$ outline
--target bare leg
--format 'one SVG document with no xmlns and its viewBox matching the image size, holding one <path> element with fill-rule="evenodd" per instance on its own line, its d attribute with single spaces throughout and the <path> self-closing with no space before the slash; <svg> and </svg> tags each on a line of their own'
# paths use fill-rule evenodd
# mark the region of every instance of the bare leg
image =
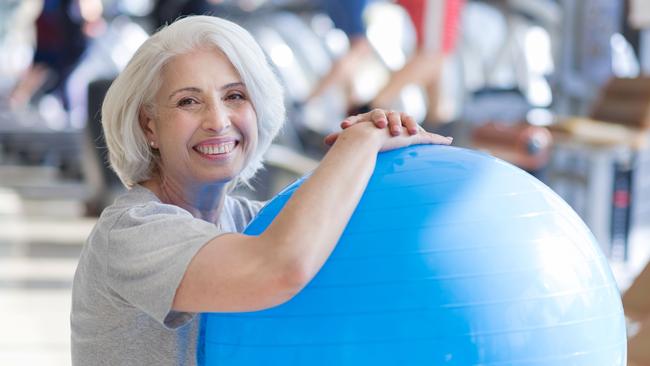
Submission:
<svg viewBox="0 0 650 366">
<path fill-rule="evenodd" d="M 357 70 L 358 66 L 372 51 L 372 49 L 368 41 L 365 37 L 357 37 L 351 41 L 350 50 L 338 60 L 334 64 L 330 70 L 319 82 L 314 88 L 305 101 L 308 102 L 321 95 L 329 88 L 337 84 L 346 83 L 351 79 L 351 75 Z"/>
<path fill-rule="evenodd" d="M 46 80 L 48 72 L 47 67 L 37 64 L 30 66 L 19 80 L 9 96 L 10 104 L 11 108 L 18 108 L 23 107 L 28 104 L 33 95 L 37 92 L 38 89 L 42 87 Z"/>
<path fill-rule="evenodd" d="M 440 87 L 442 68 L 442 57 L 439 61 L 435 70 L 431 70 L 431 76 L 426 85 L 424 86 L 427 94 L 427 102 L 428 107 L 425 121 L 429 123 L 431 127 L 440 122 L 445 120 L 444 116 L 441 115 L 440 106 Z"/>
<path fill-rule="evenodd" d="M 422 50 L 418 50 L 414 56 L 405 64 L 403 68 L 397 71 L 392 75 L 388 82 L 371 102 L 372 107 L 383 108 L 388 108 L 398 96 L 404 87 L 410 84 L 415 84 L 427 86 L 439 79 L 440 68 L 442 63 L 442 57 L 440 53 Z"/>
</svg>

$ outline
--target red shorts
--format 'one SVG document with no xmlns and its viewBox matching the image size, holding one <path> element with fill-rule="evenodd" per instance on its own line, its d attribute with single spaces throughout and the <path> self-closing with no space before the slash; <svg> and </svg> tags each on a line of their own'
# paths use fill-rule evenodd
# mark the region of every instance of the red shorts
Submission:
<svg viewBox="0 0 650 366">
<path fill-rule="evenodd" d="M 444 52 L 442 53 L 446 54 L 450 53 L 454 50 L 460 26 L 460 18 L 465 0 L 397 0 L 397 3 L 403 7 L 408 13 L 414 25 L 416 31 L 418 47 L 428 50 Z"/>
</svg>

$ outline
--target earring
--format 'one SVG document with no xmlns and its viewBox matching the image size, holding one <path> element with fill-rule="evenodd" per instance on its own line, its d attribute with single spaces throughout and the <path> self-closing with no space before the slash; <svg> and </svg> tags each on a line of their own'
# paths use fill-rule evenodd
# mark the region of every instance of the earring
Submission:
<svg viewBox="0 0 650 366">
<path fill-rule="evenodd" d="M 150 145 L 152 148 L 156 146 L 155 145 L 154 141 L 150 141 Z"/>
</svg>

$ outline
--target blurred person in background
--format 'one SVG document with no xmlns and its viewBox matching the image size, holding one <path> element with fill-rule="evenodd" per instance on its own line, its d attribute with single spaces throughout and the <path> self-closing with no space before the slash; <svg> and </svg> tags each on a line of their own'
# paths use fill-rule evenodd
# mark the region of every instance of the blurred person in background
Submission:
<svg viewBox="0 0 650 366">
<path fill-rule="evenodd" d="M 404 8 L 409 15 L 415 28 L 417 40 L 417 46 L 414 53 L 401 69 L 393 73 L 386 84 L 377 94 L 369 104 L 361 106 L 353 110 L 353 113 L 362 113 L 374 108 L 390 108 L 404 87 L 410 84 L 417 84 L 425 88 L 427 96 L 428 106 L 426 121 L 433 127 L 440 122 L 445 121 L 446 117 L 440 115 L 438 111 L 440 82 L 443 65 L 446 57 L 453 53 L 458 36 L 461 15 L 465 0 L 397 0 L 396 2 Z"/>
<path fill-rule="evenodd" d="M 326 12 L 332 20 L 335 26 L 343 31 L 346 35 L 349 41 L 349 48 L 346 53 L 336 60 L 327 74 L 323 76 L 312 90 L 304 102 L 307 103 L 320 96 L 330 88 L 337 85 L 343 87 L 345 91 L 348 103 L 348 107 L 355 104 L 352 93 L 350 82 L 354 73 L 355 73 L 366 58 L 372 55 L 373 50 L 366 36 L 366 31 L 363 19 L 363 13 L 369 0 L 315 0 L 316 4 Z"/>
<path fill-rule="evenodd" d="M 32 63 L 18 82 L 10 96 L 10 105 L 15 108 L 23 106 L 42 95 L 49 94 L 56 96 L 65 109 L 69 109 L 69 102 L 65 92 L 65 85 L 68 78 L 78 63 L 88 44 L 88 38 L 97 36 L 105 26 L 102 16 L 103 7 L 101 0 L 43 0 L 41 15 L 36 19 L 36 46 Z"/>
</svg>

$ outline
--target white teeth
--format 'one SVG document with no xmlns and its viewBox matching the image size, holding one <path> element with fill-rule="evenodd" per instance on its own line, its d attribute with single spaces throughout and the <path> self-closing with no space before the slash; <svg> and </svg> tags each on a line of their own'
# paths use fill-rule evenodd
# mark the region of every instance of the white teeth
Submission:
<svg viewBox="0 0 650 366">
<path fill-rule="evenodd" d="M 216 145 L 202 145 L 195 148 L 201 153 L 210 155 L 223 154 L 231 152 L 235 145 L 234 141 L 227 143 Z"/>
</svg>

